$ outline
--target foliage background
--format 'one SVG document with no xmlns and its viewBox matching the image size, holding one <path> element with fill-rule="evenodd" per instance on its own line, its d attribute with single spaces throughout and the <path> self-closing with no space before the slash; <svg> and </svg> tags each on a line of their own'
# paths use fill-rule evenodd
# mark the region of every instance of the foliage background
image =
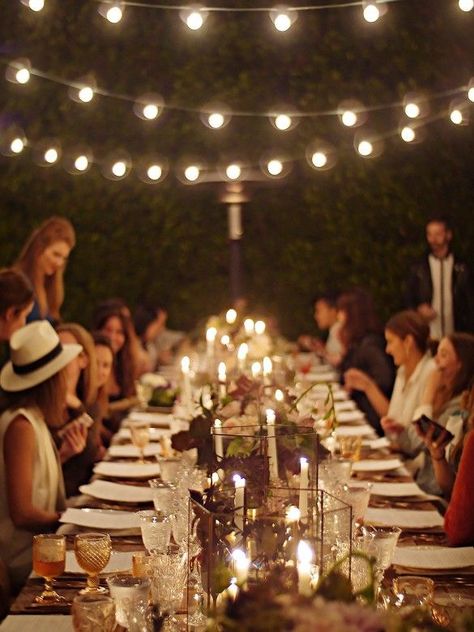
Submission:
<svg viewBox="0 0 474 632">
<path fill-rule="evenodd" d="M 86 141 L 100 159 L 116 148 L 126 148 L 135 159 L 156 151 L 168 158 L 172 166 L 191 154 L 204 156 L 210 164 L 225 164 L 232 156 L 258 162 L 263 151 L 275 146 L 298 158 L 290 176 L 280 183 L 250 184 L 251 201 L 244 207 L 244 253 L 247 292 L 252 306 L 277 314 L 284 332 L 291 336 L 312 328 L 311 297 L 328 286 L 366 285 L 374 291 L 382 318 L 402 306 L 402 288 L 410 262 L 424 250 L 424 221 L 431 212 L 447 213 L 455 227 L 455 250 L 464 259 L 472 258 L 474 240 L 473 127 L 455 127 L 445 117 L 428 125 L 424 142 L 410 147 L 395 137 L 386 140 L 383 156 L 373 160 L 363 160 L 353 152 L 353 133 L 329 117 L 306 120 L 288 134 L 277 134 L 266 119 L 234 118 L 224 130 L 210 132 L 195 115 L 167 110 L 156 122 L 144 122 L 134 116 L 129 103 L 98 97 L 86 107 L 70 100 L 64 87 L 34 78 L 23 88 L 0 80 L 0 134 L 13 122 L 21 125 L 30 139 L 59 137 L 67 149 Z M 234 108 L 264 112 L 284 102 L 302 110 L 333 109 L 345 97 L 359 98 L 366 105 L 397 101 L 409 90 L 441 91 L 467 84 L 474 71 L 474 15 L 459 12 L 456 0 L 411 0 L 390 4 L 386 17 L 371 26 L 361 20 L 360 9 L 303 12 L 288 34 L 276 34 L 266 14 L 212 14 L 202 31 L 188 32 L 175 12 L 128 8 L 122 23 L 113 27 L 99 16 L 95 0 L 46 0 L 46 10 L 36 15 L 15 0 L 0 0 L 0 38 L 2 59 L 30 58 L 33 66 L 72 80 L 94 71 L 99 87 L 135 96 L 154 90 L 171 103 L 194 106 L 218 99 Z M 81 177 L 70 176 L 60 165 L 47 169 L 35 166 L 29 151 L 17 158 L 0 158 L 0 265 L 12 264 L 31 229 L 50 214 L 62 214 L 73 220 L 79 239 L 67 270 L 67 294 L 62 316 L 88 324 L 93 305 L 102 298 L 120 295 L 132 304 L 144 299 L 168 305 L 172 326 L 189 328 L 201 317 L 228 305 L 228 248 L 225 206 L 218 202 L 218 185 L 183 186 L 171 172 L 161 185 L 145 185 L 133 174 L 121 182 L 106 181 L 97 166 Z M 305 146 L 317 135 L 329 139 L 338 147 L 338 164 L 330 171 L 318 174 L 305 163 Z M 370 114 L 370 127 L 379 131 L 398 129 L 400 109 Z M 269 6 L 265 2 L 225 0 L 227 6 Z M 449 101 L 438 100 L 435 109 L 448 108 Z"/>
</svg>

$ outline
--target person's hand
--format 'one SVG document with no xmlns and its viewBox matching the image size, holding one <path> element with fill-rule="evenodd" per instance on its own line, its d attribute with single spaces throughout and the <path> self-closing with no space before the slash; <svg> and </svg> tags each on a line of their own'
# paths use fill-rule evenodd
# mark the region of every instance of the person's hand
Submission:
<svg viewBox="0 0 474 632">
<path fill-rule="evenodd" d="M 77 420 L 76 420 L 68 424 L 63 430 L 61 436 L 62 440 L 59 452 L 61 462 L 64 463 L 74 456 L 82 452 L 85 448 L 87 440 L 88 430 L 86 426 Z"/>
<path fill-rule="evenodd" d="M 431 305 L 427 303 L 422 303 L 424 304 L 420 304 L 417 308 L 418 313 L 427 321 L 429 322 L 435 319 L 437 315 L 436 311 L 435 311 Z"/>
<path fill-rule="evenodd" d="M 444 429 L 436 439 L 432 438 L 437 427 L 433 425 L 430 426 L 425 434 L 419 424 L 415 423 L 415 428 L 418 435 L 424 442 L 431 456 L 432 460 L 437 461 L 443 460 L 445 457 L 445 449 L 452 439 L 452 435 L 448 431 Z"/>
<path fill-rule="evenodd" d="M 385 416 L 381 418 L 380 422 L 385 434 L 388 437 L 396 435 L 400 435 L 406 428 L 401 424 L 392 418 Z"/>
<path fill-rule="evenodd" d="M 313 351 L 314 349 L 314 345 L 316 341 L 312 336 L 308 335 L 300 335 L 297 341 L 299 346 L 302 350 L 309 351 Z"/>
<path fill-rule="evenodd" d="M 344 374 L 344 385 L 349 391 L 356 390 L 366 393 L 372 384 L 372 380 L 367 374 L 360 370 L 355 368 L 352 368 L 347 370 Z"/>
</svg>

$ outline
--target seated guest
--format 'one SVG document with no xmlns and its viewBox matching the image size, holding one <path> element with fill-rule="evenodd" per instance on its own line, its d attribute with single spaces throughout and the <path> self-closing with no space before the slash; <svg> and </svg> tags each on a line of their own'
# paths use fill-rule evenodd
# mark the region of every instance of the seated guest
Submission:
<svg viewBox="0 0 474 632">
<path fill-rule="evenodd" d="M 105 307 L 97 311 L 94 324 L 97 331 L 109 338 L 114 354 L 114 363 L 107 387 L 107 392 L 109 399 L 109 411 L 116 414 L 111 424 L 113 431 L 117 431 L 120 414 L 139 402 L 136 397 L 135 380 L 137 376 L 137 368 L 138 360 L 133 341 L 134 331 L 130 320 L 121 309 Z"/>
<path fill-rule="evenodd" d="M 166 325 L 168 316 L 168 312 L 163 306 L 158 307 L 159 313 L 159 328 L 158 332 L 148 346 L 149 350 L 156 358 L 158 366 L 163 365 L 172 364 L 174 360 L 179 348 L 186 338 L 186 334 L 181 331 L 169 329 Z"/>
<path fill-rule="evenodd" d="M 364 289 L 356 288 L 341 295 L 338 301 L 338 317 L 341 323 L 340 337 L 345 350 L 340 366 L 345 386 L 351 393 L 354 400 L 358 406 L 365 414 L 368 421 L 381 436 L 383 432 L 380 423 L 380 414 L 372 404 L 365 392 L 359 390 L 358 385 L 352 382 L 351 369 L 357 369 L 371 378 L 377 385 L 380 390 L 388 400 L 391 394 L 394 380 L 394 368 L 390 358 L 386 354 L 384 350 L 384 340 L 370 294 Z"/>
<path fill-rule="evenodd" d="M 145 305 L 138 305 L 134 313 L 133 318 L 134 328 L 140 342 L 142 352 L 145 352 L 146 358 L 143 364 L 141 373 L 155 370 L 158 364 L 157 352 L 153 342 L 158 335 L 160 331 L 164 326 L 164 321 L 162 317 L 160 308 L 156 307 L 152 307 Z"/>
<path fill-rule="evenodd" d="M 8 341 L 14 332 L 25 325 L 26 319 L 33 306 L 33 290 L 29 281 L 22 272 L 13 268 L 0 270 L 0 341 Z"/>
<path fill-rule="evenodd" d="M 398 368 L 393 392 L 390 399 L 383 393 L 375 381 L 364 372 L 356 368 L 350 369 L 345 374 L 346 384 L 364 393 L 378 414 L 382 416 L 381 422 L 382 427 L 386 428 L 398 426 L 402 430 L 413 420 L 414 412 L 421 403 L 428 378 L 435 368 L 435 363 L 428 350 L 429 334 L 429 328 L 426 322 L 417 312 L 408 310 L 397 313 L 385 325 L 386 352 L 393 358 L 395 364 Z"/>
<path fill-rule="evenodd" d="M 429 376 L 422 399 L 421 404 L 413 415 L 415 419 L 425 414 L 445 427 L 453 415 L 459 414 L 462 407 L 461 402 L 462 393 L 467 390 L 474 373 L 474 336 L 462 333 L 455 333 L 440 340 L 435 360 L 436 368 Z M 422 459 L 420 468 L 416 475 L 416 481 L 425 492 L 441 496 L 446 494 L 449 498 L 449 487 L 444 488 L 438 483 L 433 470 L 433 462 L 423 440 L 418 434 L 416 424 L 409 424 L 405 429 L 389 421 L 383 425 L 387 432 L 397 434 L 397 446 L 407 457 L 413 459 L 422 453 Z"/>
<path fill-rule="evenodd" d="M 103 453 L 100 428 L 102 422 L 98 419 L 97 390 L 97 365 L 94 342 L 91 335 L 78 323 L 61 324 L 58 328 L 59 338 L 63 344 L 78 344 L 82 345 L 82 352 L 67 366 L 67 408 L 65 412 L 65 425 L 57 434 L 60 446 L 60 454 L 63 465 L 63 472 L 67 497 L 78 493 L 79 486 L 87 482 L 92 474 L 93 465 Z M 64 445 L 76 437 L 80 441 L 83 437 L 84 447 L 81 451 L 68 458 L 64 457 Z"/>
<path fill-rule="evenodd" d="M 93 334 L 97 366 L 97 415 L 98 419 L 101 423 L 101 434 L 102 440 L 105 445 L 109 445 L 112 434 L 105 427 L 101 422 L 108 417 L 109 401 L 107 387 L 112 371 L 114 359 L 114 353 L 109 338 L 97 332 Z"/>
<path fill-rule="evenodd" d="M 343 348 L 340 336 L 341 323 L 338 321 L 337 294 L 328 292 L 317 297 L 314 301 L 314 318 L 318 327 L 322 331 L 328 331 L 328 336 L 325 343 L 318 338 L 313 338 L 309 336 L 302 336 L 298 339 L 298 343 L 302 349 L 316 352 L 324 357 L 332 366 L 337 366 L 341 360 L 343 353 Z"/>
<path fill-rule="evenodd" d="M 68 220 L 62 217 L 51 217 L 32 233 L 25 245 L 15 265 L 27 276 L 33 287 L 35 295 L 34 306 L 27 319 L 29 323 L 35 320 L 46 319 L 55 322 L 60 320 L 60 309 L 64 299 L 64 292 L 63 275 L 69 255 L 75 244 L 75 235 L 74 228 Z"/>
<path fill-rule="evenodd" d="M 31 571 L 33 533 L 53 531 L 64 506 L 64 484 L 58 455 L 50 431 L 62 425 L 66 400 L 66 381 L 65 368 L 81 351 L 80 345 L 68 345 L 62 346 L 56 333 L 47 321 L 40 321 L 26 326 L 13 334 L 10 343 L 11 361 L 4 366 L 0 375 L 0 386 L 8 395 L 9 405 L 0 418 L 0 556 L 7 565 L 13 588 L 19 588 Z"/>
</svg>

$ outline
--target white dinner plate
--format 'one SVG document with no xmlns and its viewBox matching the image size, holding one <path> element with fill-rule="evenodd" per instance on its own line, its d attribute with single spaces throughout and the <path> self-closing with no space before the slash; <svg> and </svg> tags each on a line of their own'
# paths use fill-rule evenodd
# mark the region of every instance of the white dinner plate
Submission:
<svg viewBox="0 0 474 632">
<path fill-rule="evenodd" d="M 117 478 L 140 479 L 154 478 L 158 476 L 160 472 L 159 463 L 144 463 L 144 464 L 129 462 L 102 461 L 96 464 L 94 468 L 94 472 L 102 476 Z"/>
<path fill-rule="evenodd" d="M 59 522 L 68 524 L 95 529 L 103 529 L 107 531 L 136 529 L 140 529 L 140 522 L 138 516 L 133 512 L 114 510 L 84 508 L 80 509 L 76 508 L 68 508 L 60 517 Z"/>
<path fill-rule="evenodd" d="M 152 488 L 147 486 L 128 485 L 104 480 L 96 479 L 90 483 L 80 486 L 79 491 L 83 494 L 88 495 L 97 499 L 118 502 L 139 503 L 152 502 L 153 498 Z"/>
<path fill-rule="evenodd" d="M 131 444 L 120 445 L 116 444 L 109 447 L 107 454 L 113 458 L 134 458 L 138 459 L 140 455 L 138 448 Z M 160 443 L 153 442 L 144 447 L 144 456 L 149 457 L 161 455 L 162 451 Z"/>
<path fill-rule="evenodd" d="M 390 459 L 373 459 L 375 460 L 368 459 L 364 459 L 353 463 L 352 472 L 372 472 L 387 471 L 396 469 L 402 466 L 402 462 L 397 458 Z"/>
<path fill-rule="evenodd" d="M 474 547 L 446 547 L 438 546 L 418 545 L 416 546 L 398 546 L 395 551 L 393 563 L 399 566 L 428 570 L 449 570 L 474 566 Z"/>
</svg>

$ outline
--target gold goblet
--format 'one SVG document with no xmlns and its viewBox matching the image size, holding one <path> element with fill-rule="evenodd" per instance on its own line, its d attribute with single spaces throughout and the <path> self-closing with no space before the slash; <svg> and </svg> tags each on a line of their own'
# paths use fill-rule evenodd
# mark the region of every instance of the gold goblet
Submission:
<svg viewBox="0 0 474 632">
<path fill-rule="evenodd" d="M 138 461 L 143 464 L 145 461 L 144 451 L 150 440 L 150 428 L 149 424 L 145 423 L 138 422 L 134 422 L 130 427 L 131 435 L 131 439 L 133 444 L 139 451 L 140 456 Z"/>
<path fill-rule="evenodd" d="M 77 561 L 79 565 L 87 574 L 87 582 L 86 587 L 79 593 L 97 593 L 106 592 L 105 588 L 99 586 L 99 574 L 105 567 L 109 561 L 112 549 L 111 537 L 107 534 L 101 533 L 86 533 L 76 535 L 74 545 L 74 550 Z"/>
<path fill-rule="evenodd" d="M 36 574 L 41 576 L 45 579 L 44 589 L 41 595 L 35 596 L 35 602 L 42 604 L 51 604 L 65 602 L 65 598 L 61 596 L 53 589 L 52 584 L 54 577 L 62 574 L 65 568 L 66 542 L 65 536 L 53 534 L 41 534 L 33 537 L 33 569 Z"/>
</svg>

